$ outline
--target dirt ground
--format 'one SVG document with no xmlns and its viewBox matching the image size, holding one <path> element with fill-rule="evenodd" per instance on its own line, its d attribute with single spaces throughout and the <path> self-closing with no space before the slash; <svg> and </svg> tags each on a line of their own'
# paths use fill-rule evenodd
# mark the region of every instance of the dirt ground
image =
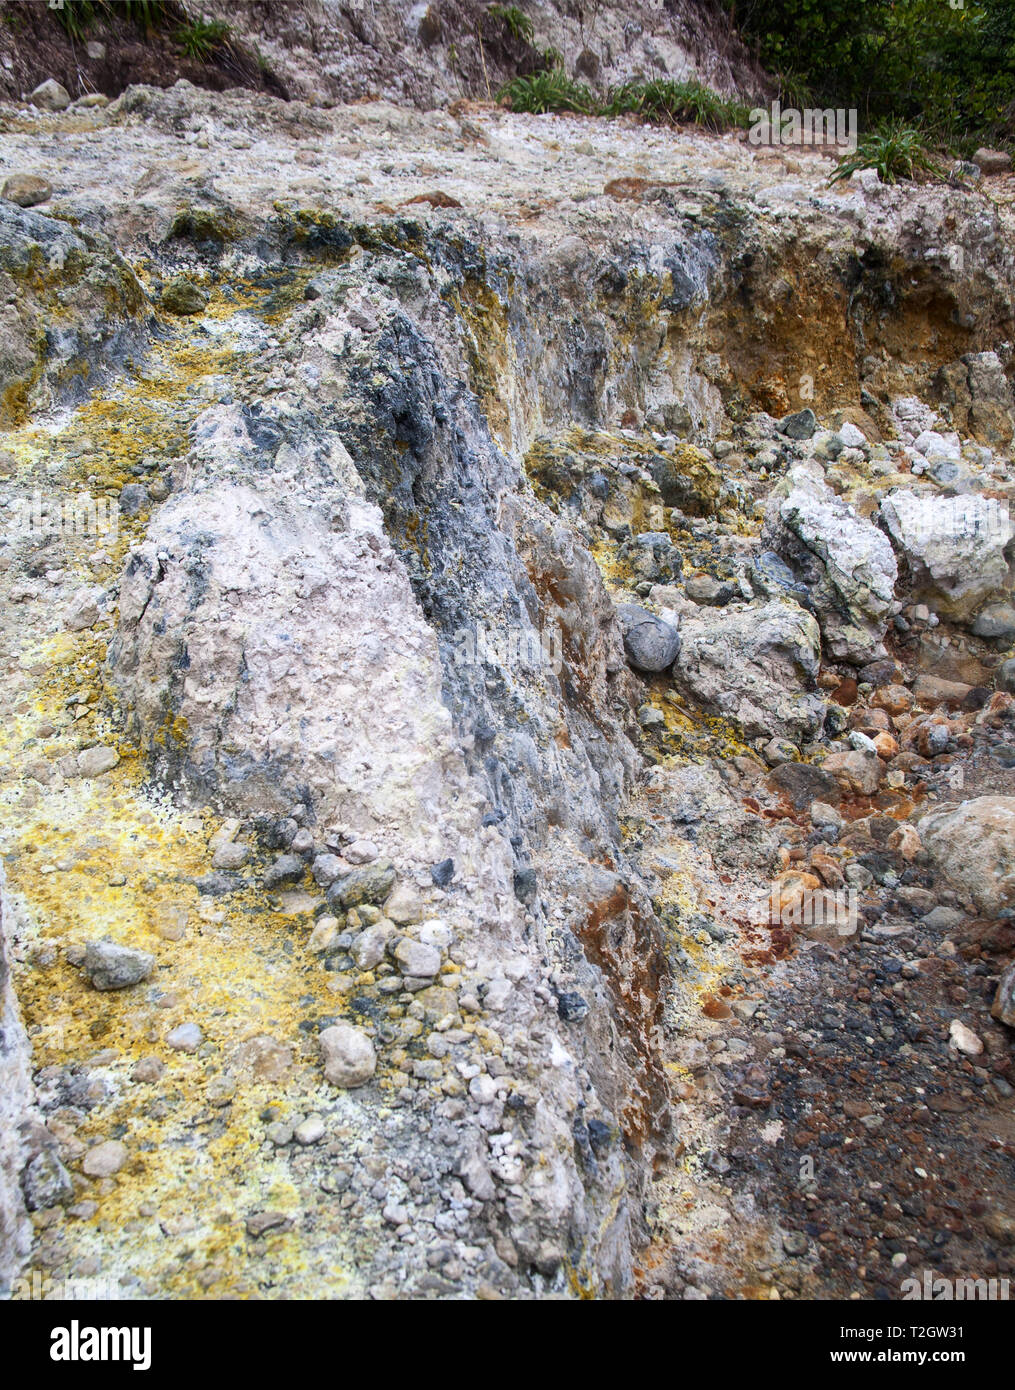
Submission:
<svg viewBox="0 0 1015 1390">
<path fill-rule="evenodd" d="M 283 84 L 258 60 L 258 55 L 228 41 L 205 62 L 186 57 L 175 35 L 183 16 L 168 5 L 166 24 L 148 30 L 126 18 L 97 16 L 77 41 L 68 33 L 53 10 L 40 0 L 15 0 L 4 5 L 0 19 L 0 97 L 15 100 L 30 93 L 41 81 L 55 77 L 74 99 L 90 93 L 101 93 L 113 99 L 132 83 L 169 87 L 182 78 L 198 86 L 219 91 L 237 87 L 266 91 L 283 98 L 288 95 Z M 101 56 L 90 56 L 89 47 L 96 53 L 95 44 L 104 49 Z"/>
</svg>

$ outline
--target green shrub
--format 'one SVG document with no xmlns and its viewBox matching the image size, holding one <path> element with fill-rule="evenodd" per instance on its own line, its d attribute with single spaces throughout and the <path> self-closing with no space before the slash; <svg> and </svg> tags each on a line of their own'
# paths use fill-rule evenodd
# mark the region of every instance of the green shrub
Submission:
<svg viewBox="0 0 1015 1390">
<path fill-rule="evenodd" d="M 554 67 L 529 76 L 516 77 L 504 85 L 497 94 L 498 100 L 507 100 L 512 111 L 539 114 L 553 112 L 567 112 L 586 115 L 597 114 L 598 106 L 595 98 L 588 86 L 572 81 L 560 67 Z"/>
<path fill-rule="evenodd" d="M 498 100 L 507 100 L 512 110 L 534 114 L 558 112 L 615 117 L 628 114 L 659 124 L 693 123 L 711 130 L 720 131 L 736 126 L 747 127 L 749 109 L 741 103 L 727 99 L 696 82 L 680 83 L 662 79 L 645 82 L 629 82 L 610 90 L 604 101 L 599 101 L 589 87 L 571 80 L 561 66 L 554 64 L 534 75 L 514 78 L 498 91 Z"/>
<path fill-rule="evenodd" d="M 122 18 L 146 28 L 156 28 L 167 19 L 168 5 L 161 0 L 99 0 L 64 0 L 64 7 L 52 11 L 72 41 L 81 41 L 87 31 L 100 15 L 114 20 Z"/>
<path fill-rule="evenodd" d="M 516 5 L 508 6 L 500 4 L 493 4 L 488 7 L 487 12 L 491 19 L 502 22 L 505 28 L 515 40 L 527 44 L 531 44 L 534 34 L 534 27 L 530 18 L 520 9 Z"/>
<path fill-rule="evenodd" d="M 229 26 L 220 21 L 193 21 L 177 29 L 175 37 L 186 55 L 198 61 L 207 62 L 226 41 L 230 32 Z"/>
<path fill-rule="evenodd" d="M 601 111 L 610 116 L 633 114 L 656 123 L 693 123 L 714 131 L 721 131 L 736 126 L 747 126 L 749 109 L 741 103 L 725 98 L 696 82 L 683 83 L 665 79 L 658 79 L 647 82 L 629 82 L 611 90 Z"/>
<path fill-rule="evenodd" d="M 1015 140 L 1015 4 L 1010 0 L 967 0 L 957 9 L 945 0 L 869 0 L 847 5 L 841 0 L 724 0 L 736 25 L 756 45 L 759 57 L 770 72 L 793 74 L 782 80 L 788 98 L 788 83 L 802 82 L 819 105 L 856 108 L 865 129 L 887 119 L 925 126 L 955 148 L 974 148 L 978 143 Z M 800 92 L 788 104 L 801 107 Z"/>
<path fill-rule="evenodd" d="M 856 171 L 868 168 L 876 169 L 882 182 L 894 183 L 901 179 L 916 180 L 922 175 L 932 178 L 945 178 L 946 170 L 932 155 L 927 138 L 921 130 L 900 122 L 889 122 L 863 137 L 855 152 L 842 158 L 830 178 L 832 183 L 848 178 Z"/>
</svg>

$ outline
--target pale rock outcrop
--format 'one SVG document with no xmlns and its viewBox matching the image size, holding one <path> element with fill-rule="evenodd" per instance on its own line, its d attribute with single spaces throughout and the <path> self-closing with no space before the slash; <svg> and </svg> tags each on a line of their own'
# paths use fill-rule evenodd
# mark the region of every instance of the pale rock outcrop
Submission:
<svg viewBox="0 0 1015 1390">
<path fill-rule="evenodd" d="M 865 664 L 884 654 L 883 641 L 894 597 L 897 568 L 891 546 L 882 532 L 830 489 L 817 471 L 798 465 L 788 475 L 785 494 L 778 488 L 767 512 L 762 539 L 787 560 L 809 587 L 828 655 L 858 665 Z"/>
<path fill-rule="evenodd" d="M 492 111 L 412 113 L 381 101 L 325 112 L 249 94 L 212 95 L 184 85 L 130 91 L 101 118 L 101 160 L 67 142 L 66 208 L 152 257 L 163 281 L 217 260 L 208 311 L 172 323 L 189 369 L 180 449 L 151 484 L 128 483 L 119 495 L 131 538 L 107 674 L 124 700 L 123 754 L 137 738 L 159 796 L 249 818 L 301 815 L 286 871 L 309 901 L 347 880 L 337 851 L 367 840 L 379 850 L 370 902 L 384 916 L 357 933 L 338 914 L 273 934 L 253 973 L 285 967 L 283 947 L 313 942 L 301 967 L 334 969 L 335 995 L 249 1024 L 254 1036 L 228 1049 L 239 1083 L 255 1072 L 315 1114 L 323 1062 L 314 1030 L 347 1011 L 376 1058 L 376 1079 L 330 1097 L 341 1144 L 311 1146 L 309 1218 L 293 1226 L 300 1262 L 273 1290 L 300 1297 L 319 1254 L 328 1297 L 369 1285 L 380 1296 L 568 1293 L 577 1275 L 595 1295 L 627 1292 L 653 1217 L 652 1160 L 667 1167 L 673 998 L 694 971 L 674 943 L 690 928 L 711 958 L 728 927 L 693 910 L 712 900 L 716 915 L 735 915 L 713 868 L 767 875 L 778 843 L 774 822 L 747 806 L 764 768 L 725 749 L 702 765 L 677 766 L 638 734 L 637 697 L 609 588 L 612 560 L 626 544 L 639 579 L 703 566 L 728 606 L 701 609 L 666 598 L 685 626 L 674 682 L 705 717 L 688 737 L 693 758 L 715 746 L 718 712 L 755 736 L 814 737 L 822 725 L 818 622 L 791 598 L 814 605 L 832 641 L 872 642 L 883 615 L 842 577 L 852 609 L 838 615 L 838 551 L 808 552 L 812 589 L 766 564 L 771 600 L 746 606 L 761 470 L 746 477 L 722 404 L 812 366 L 811 348 L 832 366 L 826 397 L 851 390 L 861 336 L 876 356 L 884 302 L 861 283 L 848 322 L 785 313 L 788 299 L 819 306 L 860 236 L 906 267 L 941 240 L 959 194 L 930 188 L 828 191 L 820 163 L 788 185 L 732 137 L 723 142 L 719 190 L 710 135 L 612 124 L 609 139 L 648 170 L 639 202 L 604 192 L 618 161 L 596 149 L 605 126 Z M 379 1202 L 376 1216 L 340 1222 L 360 1244 L 342 1269 L 313 1213 L 348 1159 L 355 1198 Z M 975 282 L 942 279 L 941 296 L 955 315 L 1011 302 L 1001 237 L 992 232 Z M 791 763 L 798 791 L 836 800 L 839 783 L 812 763 Z M 399 1056 L 419 1009 L 391 1009 L 404 983 L 434 1034 Z M 124 774 L 109 748 L 99 783 L 75 782 L 73 792 L 115 793 Z M 924 308 L 901 274 L 896 343 Z M 454 1273 L 429 1261 L 443 1242 L 481 1253 Z M 430 954 L 394 957 L 413 973 L 384 970 L 404 927 Z M 870 389 L 924 388 L 886 359 Z M 244 307 L 262 268 L 281 289 L 264 308 Z M 427 191 L 437 179 L 454 201 L 380 214 Z M 555 442 L 527 485 L 520 466 L 543 435 Z M 877 755 L 853 751 L 846 771 L 881 777 Z M 798 448 L 770 425 L 771 465 Z M 873 466 L 875 453 L 846 428 L 836 438 Z M 31 135 L 10 131 L 11 159 L 26 163 Z M 246 1223 L 260 1235 L 289 1219 L 266 1211 Z M 736 294 L 751 249 L 750 312 Z M 268 1268 L 236 1252 L 259 1288 Z M 397 1234 L 404 1201 L 419 1242 Z M 778 194 L 780 216 L 757 215 L 757 202 Z M 414 1211 L 399 1171 L 421 1179 Z M 547 205 L 536 219 L 525 204 L 538 186 Z M 455 1046 L 479 1067 L 465 1085 Z M 931 412 L 910 433 L 949 428 Z M 710 456 L 675 435 L 714 440 Z M 480 1209 L 463 1207 L 452 1169 Z M 561 159 L 546 160 L 551 124 Z M 249 880 L 264 883 L 254 846 Z M 83 990 L 91 1007 L 118 1001 Z M 219 1016 L 200 1017 L 211 1043 Z"/>
<path fill-rule="evenodd" d="M 513 33 L 504 18 L 482 1 L 418 0 L 414 3 L 340 7 L 325 0 L 305 0 L 296 11 L 289 6 L 266 7 L 255 0 L 208 0 L 201 13 L 229 24 L 231 38 L 260 53 L 291 95 L 318 106 L 378 97 L 441 109 L 462 96 L 485 100 L 550 44 L 559 51 L 569 74 L 609 86 L 644 70 L 681 80 L 695 75 L 719 90 L 729 91 L 735 83 L 749 90 L 760 89 L 756 61 L 724 16 L 704 0 L 672 0 L 662 13 L 643 0 L 629 0 L 586 14 L 559 0 L 548 0 L 532 11 L 534 30 L 530 41 Z M 484 40 L 482 59 L 474 36 L 479 32 Z"/>
<path fill-rule="evenodd" d="M 958 807 L 931 813 L 919 822 L 918 833 L 938 870 L 970 898 L 984 914 L 996 915 L 1004 909 L 1015 907 L 1015 797 L 985 796 L 961 803 Z"/>
<path fill-rule="evenodd" d="M 914 599 L 925 602 L 942 617 L 961 623 L 968 622 L 987 600 L 1001 597 L 1011 584 L 1011 568 L 1005 552 L 1015 534 L 1008 505 L 976 493 L 949 497 L 907 489 L 893 490 L 881 503 L 881 517 L 896 547 L 906 563 Z"/>
<path fill-rule="evenodd" d="M 820 696 L 808 690 L 816 678 L 820 659 L 820 634 L 816 620 L 793 602 L 774 600 L 762 606 L 732 606 L 719 610 L 701 610 L 702 617 L 685 620 L 681 627 L 682 647 L 673 669 L 674 686 L 700 706 L 734 721 L 748 737 L 781 735 L 796 740 L 812 737 L 821 727 L 825 708 Z"/>
<path fill-rule="evenodd" d="M 10 939 L 13 917 L 2 870 L 0 865 L 0 1298 L 4 1295 L 21 1267 L 29 1251 L 31 1235 L 21 1183 L 23 1170 L 33 1157 L 25 1140 L 25 1126 L 34 1101 L 31 1073 L 31 1050 L 25 1031 L 11 975 Z"/>
<path fill-rule="evenodd" d="M 309 476 L 308 460 L 293 458 L 289 477 L 279 468 L 264 482 L 218 480 L 204 490 L 175 494 L 162 510 L 143 545 L 128 559 L 121 591 L 120 626 L 112 658 L 115 677 L 128 696 L 136 726 L 157 759 L 193 785 L 222 786 L 236 807 L 284 810 L 305 780 L 321 798 L 326 812 L 358 819 L 396 805 L 423 827 L 432 818 L 450 742 L 447 716 L 440 703 L 434 637 L 415 612 L 409 587 L 384 535 L 379 511 L 361 501 L 346 506 L 338 480 L 355 495 L 359 485 L 340 441 L 323 440 L 321 495 L 316 506 L 291 495 L 295 470 Z M 236 411 L 217 421 L 209 446 L 240 440 L 253 449 Z M 187 730 L 186 742 L 158 740 L 169 709 Z M 374 750 L 369 775 L 356 767 L 361 747 Z M 339 702 L 351 712 L 339 720 L 333 712 Z M 353 691 L 370 691 L 370 701 L 353 700 Z"/>
</svg>

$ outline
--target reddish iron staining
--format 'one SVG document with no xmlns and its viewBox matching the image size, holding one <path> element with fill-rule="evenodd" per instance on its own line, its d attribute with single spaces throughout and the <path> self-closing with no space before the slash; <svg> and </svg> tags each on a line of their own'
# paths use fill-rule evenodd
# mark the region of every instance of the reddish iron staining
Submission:
<svg viewBox="0 0 1015 1390">
<path fill-rule="evenodd" d="M 702 1010 L 706 1017 L 715 1020 L 727 1020 L 733 1016 L 732 1011 L 723 1000 L 714 995 L 704 996 L 702 1003 Z"/>
<path fill-rule="evenodd" d="M 632 1078 L 630 1094 L 619 1110 L 626 1141 L 634 1148 L 666 1134 L 669 1127 L 668 1083 L 653 1039 L 662 1022 L 664 986 L 669 973 L 665 955 L 655 935 L 653 920 L 643 915 L 623 884 L 619 883 L 610 895 L 590 906 L 581 937 L 589 961 L 601 969 L 613 1000 L 623 1055 Z"/>
</svg>

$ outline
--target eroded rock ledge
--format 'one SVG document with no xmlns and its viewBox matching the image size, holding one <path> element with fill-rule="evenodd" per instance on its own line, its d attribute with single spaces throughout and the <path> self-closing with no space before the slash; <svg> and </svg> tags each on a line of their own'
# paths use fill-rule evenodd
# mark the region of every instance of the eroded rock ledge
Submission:
<svg viewBox="0 0 1015 1390">
<path fill-rule="evenodd" d="M 883 973 L 889 951 L 969 968 L 922 1005 L 937 1047 L 911 1064 L 934 1096 L 965 1053 L 934 1010 L 963 1006 L 993 1070 L 971 1068 L 983 1106 L 1010 1100 L 1010 1033 L 982 989 L 1011 945 L 1010 787 L 1013 402 L 1007 372 L 1013 261 L 1007 211 L 961 190 L 828 189 L 820 157 L 771 162 L 730 140 L 476 110 L 419 115 L 379 103 L 325 113 L 248 94 L 213 97 L 181 84 L 165 93 L 137 87 L 109 108 L 8 124 L 11 157 L 38 169 L 57 190 L 49 208 L 0 224 L 0 257 L 70 241 L 103 305 L 64 295 L 65 332 L 1 368 L 23 407 L 5 437 L 5 490 L 21 512 L 39 487 L 115 501 L 116 525 L 100 535 L 10 530 L 1 577 L 14 620 L 4 634 L 13 717 L 5 749 L 6 863 L 27 939 L 17 975 L 50 1149 L 70 1185 L 37 1205 L 34 1265 L 65 1274 L 92 1260 L 142 1296 L 607 1296 L 849 1292 L 879 1258 L 845 1245 L 817 1261 L 783 1240 L 793 1152 L 835 1132 L 793 1059 L 833 1046 L 783 1001 L 854 969 Z M 848 932 L 792 916 L 806 895 L 854 891 Z M 952 1142 L 985 1192 L 997 1192 L 994 1151 L 971 1159 L 972 1133 L 958 1125 Z M 62 366 L 90 350 L 108 376 L 96 391 L 67 383 Z M 948 849 L 953 825 L 992 886 L 977 892 Z M 53 316 L 45 274 L 24 302 Z M 961 945 L 931 940 L 943 910 Z M 852 1057 L 867 1086 L 884 1057 Z M 729 1180 L 732 1166 L 767 1174 L 757 1185 Z"/>
</svg>

